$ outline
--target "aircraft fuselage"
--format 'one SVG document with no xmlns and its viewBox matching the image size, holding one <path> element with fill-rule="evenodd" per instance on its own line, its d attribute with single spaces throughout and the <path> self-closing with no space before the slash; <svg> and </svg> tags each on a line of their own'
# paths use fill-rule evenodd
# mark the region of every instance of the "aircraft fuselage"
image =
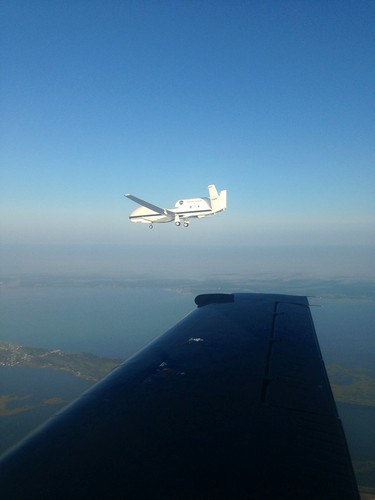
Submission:
<svg viewBox="0 0 375 500">
<path fill-rule="evenodd" d="M 162 223 L 173 222 L 177 218 L 184 219 L 192 217 L 203 217 L 214 214 L 211 208 L 210 201 L 208 198 L 195 198 L 193 199 L 182 199 L 177 201 L 174 208 L 170 208 L 166 214 L 161 214 L 146 207 L 141 206 L 132 211 L 129 217 L 132 222 L 149 223 L 157 222 Z M 174 215 L 167 213 L 171 211 Z"/>
</svg>

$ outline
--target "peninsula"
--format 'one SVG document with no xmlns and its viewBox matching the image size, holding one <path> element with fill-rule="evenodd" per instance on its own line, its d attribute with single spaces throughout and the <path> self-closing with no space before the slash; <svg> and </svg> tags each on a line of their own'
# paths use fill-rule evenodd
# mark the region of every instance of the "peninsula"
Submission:
<svg viewBox="0 0 375 500">
<path fill-rule="evenodd" d="M 47 350 L 42 348 L 30 347 L 0 341 L 0 366 L 21 366 L 25 367 L 49 369 L 66 372 L 78 377 L 94 382 L 99 380 L 124 361 L 120 359 L 112 359 L 100 357 L 89 353 L 68 353 L 58 349 Z"/>
<path fill-rule="evenodd" d="M 49 350 L 41 348 L 29 347 L 0 341 L 0 366 L 19 366 L 48 369 L 66 372 L 78 377 L 94 382 L 98 381 L 120 364 L 124 360 L 100 357 L 89 353 L 68 353 L 58 349 Z M 333 392 L 336 402 L 375 407 L 375 378 L 364 369 L 349 368 L 341 365 L 328 365 L 327 370 Z"/>
</svg>

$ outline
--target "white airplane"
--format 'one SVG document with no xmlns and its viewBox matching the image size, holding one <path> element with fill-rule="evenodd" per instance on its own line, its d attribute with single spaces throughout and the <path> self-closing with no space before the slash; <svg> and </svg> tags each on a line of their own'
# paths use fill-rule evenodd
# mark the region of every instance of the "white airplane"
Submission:
<svg viewBox="0 0 375 500">
<path fill-rule="evenodd" d="M 219 195 L 215 185 L 208 185 L 209 197 L 186 199 L 181 199 L 176 202 L 175 207 L 170 209 L 159 207 L 155 205 L 129 194 L 125 194 L 126 197 L 142 206 L 136 209 L 130 214 L 129 218 L 131 222 L 148 223 L 151 230 L 153 227 L 153 223 L 165 223 L 174 221 L 176 226 L 180 226 L 182 219 L 184 227 L 188 227 L 190 222 L 189 219 L 193 217 L 202 218 L 225 210 L 227 205 L 227 190 L 222 190 Z"/>
</svg>

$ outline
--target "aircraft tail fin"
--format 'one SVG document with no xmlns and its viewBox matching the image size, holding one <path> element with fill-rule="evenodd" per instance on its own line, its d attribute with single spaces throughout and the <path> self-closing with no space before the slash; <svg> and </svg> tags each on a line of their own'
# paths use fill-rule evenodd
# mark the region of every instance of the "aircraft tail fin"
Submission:
<svg viewBox="0 0 375 500">
<path fill-rule="evenodd" d="M 227 206 L 227 190 L 223 190 L 218 193 L 215 185 L 209 185 L 208 187 L 210 200 L 211 202 L 211 207 L 213 212 L 219 212 L 225 210 Z"/>
</svg>

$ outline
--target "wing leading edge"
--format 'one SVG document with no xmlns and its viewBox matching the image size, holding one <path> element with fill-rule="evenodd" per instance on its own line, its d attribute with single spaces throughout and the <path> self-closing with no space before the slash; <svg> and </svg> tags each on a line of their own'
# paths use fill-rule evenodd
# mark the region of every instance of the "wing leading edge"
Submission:
<svg viewBox="0 0 375 500">
<path fill-rule="evenodd" d="M 243 499 L 359 499 L 357 488 L 343 430 L 335 406 L 306 297 L 262 294 L 213 294 L 196 297 L 197 309 L 174 327 L 126 362 L 2 459 L 0 466 L 0 486 L 5 498 L 64 498 Z"/>
</svg>

